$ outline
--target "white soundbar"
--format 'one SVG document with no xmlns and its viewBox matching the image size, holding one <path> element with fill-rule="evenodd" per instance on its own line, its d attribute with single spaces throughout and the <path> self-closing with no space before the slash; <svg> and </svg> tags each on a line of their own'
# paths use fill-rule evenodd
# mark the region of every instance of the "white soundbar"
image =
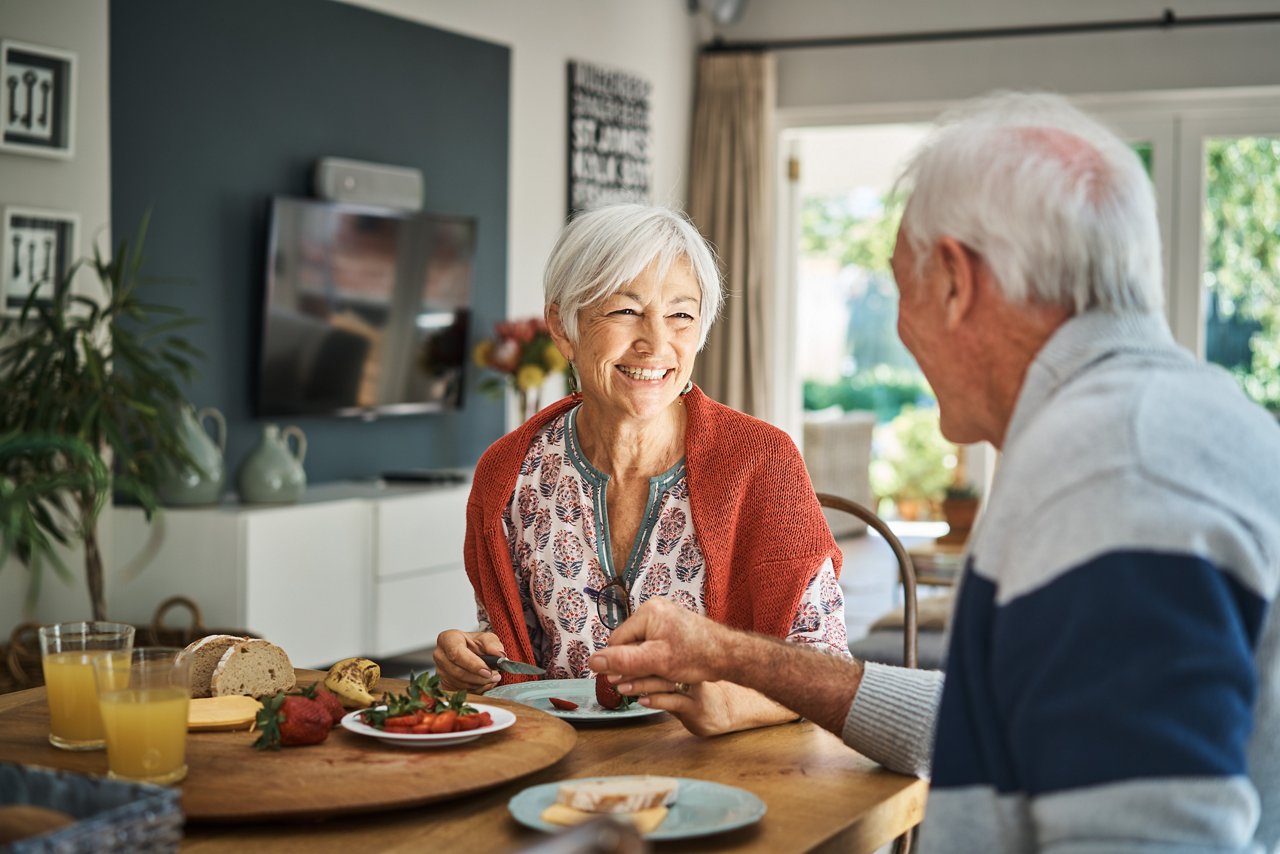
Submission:
<svg viewBox="0 0 1280 854">
<path fill-rule="evenodd" d="M 316 196 L 323 199 L 412 211 L 422 210 L 423 201 L 423 176 L 419 169 L 330 157 L 317 160 L 314 175 L 314 191 Z"/>
</svg>

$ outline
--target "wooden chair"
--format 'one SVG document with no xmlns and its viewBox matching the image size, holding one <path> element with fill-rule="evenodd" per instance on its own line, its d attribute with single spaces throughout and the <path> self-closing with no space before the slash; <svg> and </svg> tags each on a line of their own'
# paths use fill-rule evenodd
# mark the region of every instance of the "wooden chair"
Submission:
<svg viewBox="0 0 1280 854">
<path fill-rule="evenodd" d="M 853 514 L 882 535 L 891 548 L 899 564 L 900 580 L 903 588 L 904 598 L 903 659 L 907 668 L 918 668 L 918 621 L 916 583 L 914 566 L 904 546 L 883 520 L 870 510 L 857 502 L 827 493 L 817 493 L 821 507 Z M 906 831 L 895 840 L 893 849 L 896 854 L 907 854 L 914 849 L 914 827 Z"/>
<path fill-rule="evenodd" d="M 904 623 L 903 642 L 905 667 L 918 668 L 918 614 L 915 570 L 910 557 L 901 542 L 884 521 L 869 509 L 854 501 L 827 493 L 817 493 L 818 500 L 824 508 L 846 512 L 857 517 L 881 534 L 891 548 L 898 562 L 901 583 L 904 596 Z"/>
</svg>

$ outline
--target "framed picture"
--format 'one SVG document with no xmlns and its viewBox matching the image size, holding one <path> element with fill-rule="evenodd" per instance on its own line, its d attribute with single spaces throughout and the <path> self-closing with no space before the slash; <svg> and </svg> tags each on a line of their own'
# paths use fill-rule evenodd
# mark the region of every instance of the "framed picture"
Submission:
<svg viewBox="0 0 1280 854">
<path fill-rule="evenodd" d="M 16 207 L 3 207 L 1 215 L 3 220 L 2 244 L 0 248 L 0 280 L 3 284 L 3 313 L 13 315 L 20 313 L 29 296 L 35 291 L 37 300 L 51 299 L 54 285 L 65 277 L 76 257 L 79 218 L 77 214 Z"/>
<path fill-rule="evenodd" d="M 73 155 L 75 55 L 64 51 L 5 40 L 0 45 L 0 151 L 67 158 Z"/>
</svg>

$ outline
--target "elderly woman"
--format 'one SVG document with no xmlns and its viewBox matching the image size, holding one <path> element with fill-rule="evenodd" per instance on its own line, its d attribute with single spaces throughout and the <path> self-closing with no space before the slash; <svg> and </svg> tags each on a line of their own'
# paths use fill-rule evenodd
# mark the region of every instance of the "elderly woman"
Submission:
<svg viewBox="0 0 1280 854">
<path fill-rule="evenodd" d="M 574 367 L 582 390 L 534 415 L 525 425 L 493 444 L 477 464 L 468 510 L 464 561 L 477 597 L 480 632 L 445 631 L 438 638 L 435 661 L 444 686 L 483 692 L 500 681 L 476 653 L 500 654 L 546 667 L 548 678 L 589 678 L 588 658 L 637 605 L 652 597 L 663 597 L 721 622 L 848 656 L 842 593 L 836 578 L 841 560 L 795 446 L 781 430 L 709 400 L 689 378 L 719 308 L 721 289 L 715 257 L 697 230 L 683 215 L 661 207 L 616 204 L 581 215 L 566 227 L 551 254 L 545 276 L 545 317 L 555 344 Z M 709 735 L 793 719 L 796 715 L 750 689 L 720 681 L 691 686 L 673 684 L 669 693 L 646 695 L 641 703 L 673 713 L 694 733 Z"/>
</svg>

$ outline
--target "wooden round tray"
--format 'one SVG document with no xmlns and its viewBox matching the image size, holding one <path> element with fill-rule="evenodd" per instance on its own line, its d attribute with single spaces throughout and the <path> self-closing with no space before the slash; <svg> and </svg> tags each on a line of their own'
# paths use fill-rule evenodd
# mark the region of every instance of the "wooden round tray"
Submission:
<svg viewBox="0 0 1280 854">
<path fill-rule="evenodd" d="M 336 727 L 321 745 L 285 748 L 277 752 L 253 750 L 254 732 L 189 733 L 188 742 L 188 776 L 181 785 L 183 810 L 189 822 L 247 822 L 312 820 L 337 815 L 406 808 L 449 799 L 501 785 L 554 764 L 574 746 L 578 737 L 573 727 L 555 717 L 523 705 L 496 698 L 477 698 L 485 703 L 511 709 L 518 716 L 515 724 L 507 729 L 458 746 L 415 749 L 396 747 Z M 30 693 L 28 700 L 0 712 L 0 759 L 105 776 L 107 772 L 105 751 L 73 752 L 56 749 L 48 742 L 48 711 L 42 688 Z M 383 679 L 374 693 L 405 690 L 404 681 Z M 308 684 L 321 675 L 313 671 L 299 671 L 299 684 Z"/>
</svg>

